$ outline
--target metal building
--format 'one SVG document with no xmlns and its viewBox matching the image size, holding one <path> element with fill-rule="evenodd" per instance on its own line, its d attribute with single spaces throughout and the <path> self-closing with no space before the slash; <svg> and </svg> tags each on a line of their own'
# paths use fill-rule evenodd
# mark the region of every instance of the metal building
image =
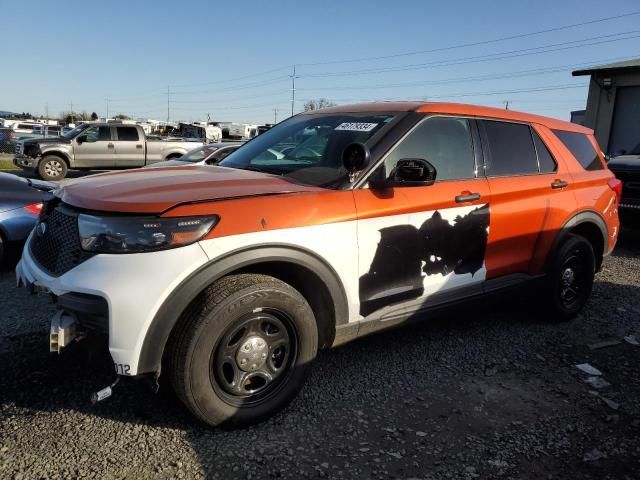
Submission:
<svg viewBox="0 0 640 480">
<path fill-rule="evenodd" d="M 573 76 L 591 75 L 584 126 L 594 129 L 596 137 L 602 149 L 610 155 L 640 155 L 640 59 L 634 59 L 590 68 L 573 72 Z"/>
</svg>

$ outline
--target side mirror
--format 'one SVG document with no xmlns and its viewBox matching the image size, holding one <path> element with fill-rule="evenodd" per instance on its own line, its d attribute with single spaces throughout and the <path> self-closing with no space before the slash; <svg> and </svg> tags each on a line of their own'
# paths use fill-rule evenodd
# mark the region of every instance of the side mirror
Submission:
<svg viewBox="0 0 640 480">
<path fill-rule="evenodd" d="M 85 135 L 79 135 L 81 136 L 77 137 L 76 141 L 79 145 L 86 141 L 87 140 L 87 136 Z"/>
<path fill-rule="evenodd" d="M 429 162 L 423 159 L 402 159 L 397 162 L 396 166 L 391 173 L 388 179 L 378 180 L 371 180 L 369 183 L 372 189 L 381 189 L 397 187 L 406 187 L 429 186 L 435 182 L 437 174 L 435 167 Z"/>
<path fill-rule="evenodd" d="M 353 179 L 357 173 L 365 168 L 369 164 L 370 158 L 370 152 L 367 146 L 358 142 L 354 142 L 345 147 L 342 153 L 342 164 L 349 174 L 351 180 Z"/>
</svg>

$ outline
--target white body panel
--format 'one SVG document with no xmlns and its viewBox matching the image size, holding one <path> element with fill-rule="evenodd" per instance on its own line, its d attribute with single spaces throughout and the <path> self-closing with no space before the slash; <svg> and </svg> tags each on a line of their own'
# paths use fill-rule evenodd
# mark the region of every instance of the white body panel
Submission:
<svg viewBox="0 0 640 480">
<path fill-rule="evenodd" d="M 71 292 L 97 295 L 106 299 L 109 307 L 109 349 L 115 363 L 130 366 L 129 375 L 138 374 L 138 362 L 146 334 L 155 315 L 172 292 L 199 267 L 236 250 L 254 246 L 294 246 L 308 251 L 320 258 L 336 272 L 346 293 L 350 323 L 362 320 L 360 300 L 361 278 L 371 269 L 380 241 L 380 228 L 413 225 L 416 229 L 435 212 L 422 212 L 418 214 L 392 216 L 361 221 L 351 221 L 287 229 L 262 231 L 212 239 L 180 248 L 148 253 L 114 255 L 98 254 L 58 277 L 48 276 L 32 259 L 28 245 L 17 268 L 17 278 L 24 283 L 46 288 L 58 296 Z M 424 283 L 424 296 L 440 290 L 482 281 L 485 277 L 486 271 L 483 264 L 481 270 L 471 274 L 424 275 L 416 277 Z M 453 222 L 456 217 L 468 214 L 475 207 L 460 207 L 441 212 L 443 220 Z"/>
<path fill-rule="evenodd" d="M 154 316 L 168 295 L 191 273 L 208 260 L 200 245 L 194 244 L 183 248 L 139 254 L 117 255 L 97 255 L 59 277 L 52 277 L 43 272 L 30 256 L 29 249 L 25 248 L 22 258 L 16 270 L 18 279 L 48 289 L 57 296 L 72 292 L 96 295 L 106 298 L 109 308 L 109 350 L 115 363 L 130 365 L 130 375 L 138 374 L 138 362 L 145 335 Z"/>
</svg>

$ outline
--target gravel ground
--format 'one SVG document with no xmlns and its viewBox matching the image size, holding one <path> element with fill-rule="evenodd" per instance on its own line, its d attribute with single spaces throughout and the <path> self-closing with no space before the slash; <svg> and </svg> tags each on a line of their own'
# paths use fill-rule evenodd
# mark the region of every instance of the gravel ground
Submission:
<svg viewBox="0 0 640 480">
<path fill-rule="evenodd" d="M 46 296 L 29 296 L 24 289 L 16 290 L 12 273 L 0 274 L 0 365 L 4 365 L 0 383 L 0 478 L 316 478 L 551 478 L 640 479 L 640 347 L 625 342 L 591 351 L 590 344 L 634 335 L 640 340 L 640 230 L 623 230 L 621 242 L 597 278 L 592 299 L 583 314 L 570 323 L 552 323 L 532 313 L 519 299 L 498 299 L 427 320 L 422 324 L 369 337 L 320 355 L 308 383 L 295 401 L 281 414 L 255 427 L 234 431 L 207 428 L 192 418 L 165 387 L 155 396 L 140 382 L 120 385 L 111 399 L 92 407 L 88 396 L 108 382 L 108 358 L 103 351 L 82 344 L 60 356 L 48 354 L 48 320 L 54 309 Z M 587 362 L 599 369 L 611 386 L 598 390 L 584 382 L 585 376 L 574 365 Z"/>
</svg>

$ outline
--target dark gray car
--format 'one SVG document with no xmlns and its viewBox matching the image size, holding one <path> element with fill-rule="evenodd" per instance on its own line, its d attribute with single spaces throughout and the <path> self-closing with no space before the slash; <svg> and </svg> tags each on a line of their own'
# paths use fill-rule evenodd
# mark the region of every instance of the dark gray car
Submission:
<svg viewBox="0 0 640 480">
<path fill-rule="evenodd" d="M 11 250 L 20 250 L 24 242 L 35 225 L 42 206 L 42 202 L 51 196 L 50 191 L 56 188 L 55 184 L 43 181 L 27 179 L 6 173 L 0 173 L 0 266 L 6 261 L 7 253 Z"/>
</svg>

